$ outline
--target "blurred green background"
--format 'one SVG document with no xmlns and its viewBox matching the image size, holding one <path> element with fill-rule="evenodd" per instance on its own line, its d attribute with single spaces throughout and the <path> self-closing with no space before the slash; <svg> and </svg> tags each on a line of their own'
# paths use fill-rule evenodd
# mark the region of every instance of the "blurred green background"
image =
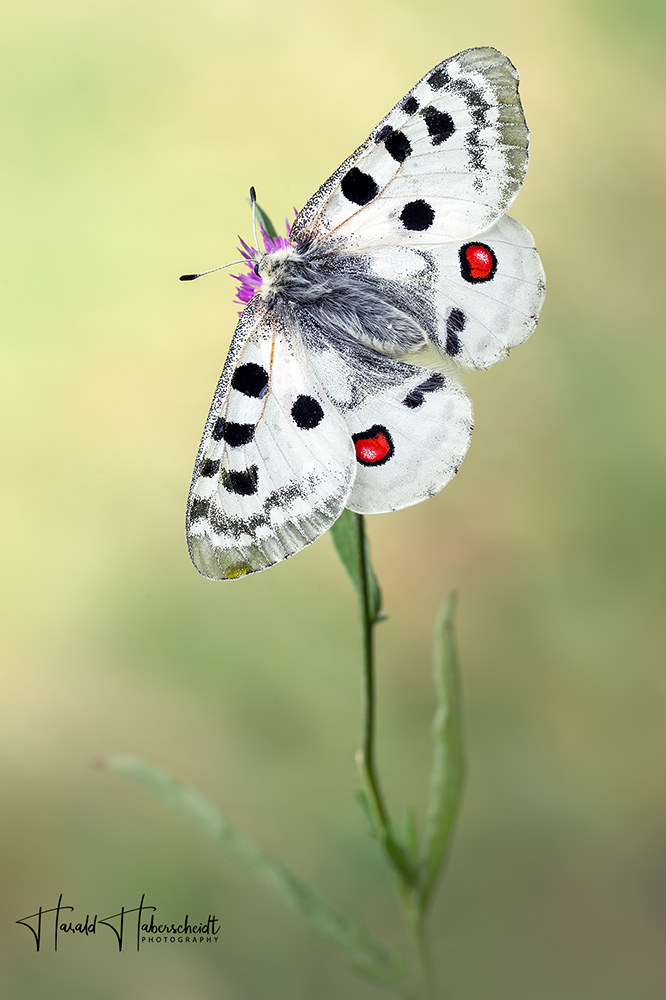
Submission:
<svg viewBox="0 0 666 1000">
<path fill-rule="evenodd" d="M 236 319 L 232 281 L 224 275 L 182 286 L 176 276 L 234 259 L 238 233 L 249 236 L 248 186 L 277 222 L 306 199 L 416 80 L 441 59 L 473 44 L 497 45 L 516 63 L 533 144 L 530 174 L 512 213 L 536 235 L 550 289 L 538 332 L 504 364 L 466 379 L 477 412 L 473 446 L 456 481 L 429 503 L 368 521 L 388 615 L 379 638 L 379 762 L 393 810 L 423 806 L 431 711 L 430 634 L 437 607 L 450 588 L 457 587 L 471 772 L 451 865 L 434 913 L 435 952 L 443 980 L 455 1000 L 661 1000 L 666 993 L 666 768 L 664 646 L 664 392 L 663 388 L 664 6 L 654 0 L 462 3 L 421 0 L 233 3 L 227 0 L 26 0 L 1 11 L 3 365 L 3 686 L 0 708 L 2 824 L 1 995 L 22 1000 L 295 1000 L 380 997 L 345 968 L 341 955 L 178 820 L 135 789 L 89 766 L 97 754 L 120 750 L 142 754 L 202 789 L 233 823 L 390 943 L 403 944 L 400 910 L 353 796 L 360 718 L 357 628 L 352 594 L 327 537 L 268 573 L 225 585 L 198 577 L 186 554 L 182 516 L 200 433 Z M 16 919 L 55 902 L 61 891 L 78 915 L 113 913 L 147 893 L 165 920 L 216 913 L 222 926 L 218 945 L 153 947 L 118 955 L 102 935 L 40 952 Z"/>
</svg>

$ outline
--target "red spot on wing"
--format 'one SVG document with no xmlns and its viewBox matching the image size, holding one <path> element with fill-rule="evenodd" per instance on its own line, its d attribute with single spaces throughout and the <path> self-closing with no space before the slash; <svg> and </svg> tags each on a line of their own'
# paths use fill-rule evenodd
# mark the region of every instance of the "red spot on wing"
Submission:
<svg viewBox="0 0 666 1000">
<path fill-rule="evenodd" d="M 464 279 L 472 283 L 492 280 L 497 267 L 497 258 L 491 248 L 485 244 L 473 242 L 464 245 L 460 250 L 460 256 L 461 272 Z"/>
<path fill-rule="evenodd" d="M 373 464 L 384 459 L 387 455 L 390 449 L 389 443 L 384 435 L 380 433 L 376 437 L 362 439 L 355 442 L 355 448 L 357 456 L 363 462 Z"/>
<path fill-rule="evenodd" d="M 476 244 L 467 248 L 466 253 L 466 258 L 470 268 L 471 277 L 478 279 L 482 279 L 487 277 L 492 269 L 493 265 L 493 259 L 488 249 L 481 245 Z"/>
<path fill-rule="evenodd" d="M 366 431 L 352 436 L 353 438 L 357 459 L 362 465 L 373 465 L 380 464 L 388 460 L 393 453 L 393 443 L 387 428 L 376 425 Z"/>
</svg>

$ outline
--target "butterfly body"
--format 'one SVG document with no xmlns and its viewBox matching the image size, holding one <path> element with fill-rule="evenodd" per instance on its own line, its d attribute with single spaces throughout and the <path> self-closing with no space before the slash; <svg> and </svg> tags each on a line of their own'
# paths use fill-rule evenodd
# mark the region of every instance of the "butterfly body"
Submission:
<svg viewBox="0 0 666 1000">
<path fill-rule="evenodd" d="M 250 299 L 241 316 L 204 430 L 188 502 L 188 543 L 195 566 L 210 579 L 232 579 L 267 567 L 303 548 L 329 528 L 345 506 L 361 513 L 384 512 L 415 504 L 439 491 L 455 474 L 467 450 L 472 427 L 472 404 L 454 377 L 455 368 L 484 368 L 502 359 L 533 331 L 544 296 L 543 270 L 529 232 L 504 212 L 519 190 L 526 167 L 528 135 L 517 93 L 517 73 L 507 58 L 493 49 L 473 49 L 447 60 L 420 81 L 308 202 L 291 229 L 289 240 L 265 241 L 267 253 L 248 254 Z"/>
<path fill-rule="evenodd" d="M 263 283 L 258 293 L 275 313 L 298 324 L 300 315 L 299 308 L 309 310 L 310 318 L 324 333 L 333 344 L 338 338 L 354 340 L 380 352 L 396 357 L 424 349 L 428 339 L 423 328 L 425 302 L 416 305 L 413 295 L 399 285 L 367 273 L 364 257 L 323 251 L 312 243 L 264 254 L 258 258 L 255 268 Z"/>
</svg>

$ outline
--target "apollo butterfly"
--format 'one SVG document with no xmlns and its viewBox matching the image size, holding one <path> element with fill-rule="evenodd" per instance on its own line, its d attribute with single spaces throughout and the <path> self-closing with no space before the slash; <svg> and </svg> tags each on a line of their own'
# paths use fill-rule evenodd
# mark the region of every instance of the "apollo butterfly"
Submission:
<svg viewBox="0 0 666 1000">
<path fill-rule="evenodd" d="M 264 251 L 243 246 L 249 273 L 240 276 L 243 308 L 211 407 L 196 462 L 187 511 L 188 548 L 197 570 L 210 579 L 232 579 L 262 570 L 299 551 L 324 533 L 346 507 L 361 514 L 392 511 L 420 502 L 441 490 L 456 473 L 468 448 L 472 426 L 472 405 L 455 377 L 455 368 L 484 369 L 503 359 L 533 332 L 545 295 L 544 273 L 531 235 L 523 225 L 505 214 L 520 190 L 528 163 L 528 134 L 518 94 L 518 74 L 509 59 L 494 48 L 471 48 L 442 62 L 422 78 L 309 200 L 284 239 L 264 235 Z"/>
</svg>

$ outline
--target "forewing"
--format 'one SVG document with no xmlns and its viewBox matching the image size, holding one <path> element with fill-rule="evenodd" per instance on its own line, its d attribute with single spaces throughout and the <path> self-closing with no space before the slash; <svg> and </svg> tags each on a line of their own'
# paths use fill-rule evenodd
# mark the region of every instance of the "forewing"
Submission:
<svg viewBox="0 0 666 1000">
<path fill-rule="evenodd" d="M 367 252 L 364 256 L 369 272 L 375 276 L 400 285 L 422 303 L 423 324 L 429 340 L 441 355 L 466 368 L 486 368 L 506 357 L 510 349 L 524 342 L 534 330 L 545 298 L 545 274 L 531 234 L 522 224 L 505 215 L 485 232 L 468 241 L 444 244 L 435 249 L 382 248 Z"/>
<path fill-rule="evenodd" d="M 306 204 L 292 228 L 292 239 L 300 242 L 310 239 L 336 244 L 340 248 L 361 248 L 393 244 L 435 246 L 446 240 L 464 240 L 487 228 L 508 209 L 518 193 L 527 168 L 529 135 L 518 94 L 519 75 L 509 59 L 495 48 L 471 48 L 437 65 L 395 106 L 360 147 L 338 169 Z"/>
<path fill-rule="evenodd" d="M 328 529 L 346 505 L 355 473 L 354 449 L 347 428 L 313 373 L 297 330 L 286 327 L 256 299 L 243 312 L 209 413 L 194 472 L 187 509 L 187 532 L 190 555 L 197 569 L 209 579 L 231 579 L 266 568 L 306 547 Z"/>
</svg>

